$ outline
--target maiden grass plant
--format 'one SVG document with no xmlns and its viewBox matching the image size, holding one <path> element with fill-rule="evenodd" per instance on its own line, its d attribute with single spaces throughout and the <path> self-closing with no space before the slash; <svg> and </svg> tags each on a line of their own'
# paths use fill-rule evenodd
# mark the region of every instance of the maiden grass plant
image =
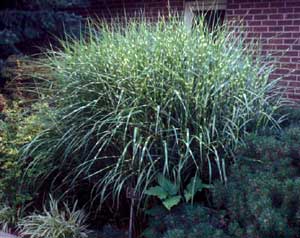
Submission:
<svg viewBox="0 0 300 238">
<path fill-rule="evenodd" d="M 250 130 L 255 130 L 271 123 L 276 126 L 276 122 L 272 116 L 279 104 L 271 93 L 274 83 L 267 80 L 272 69 L 257 52 L 254 45 L 246 43 L 242 36 L 230 31 L 225 25 L 211 32 L 202 21 L 190 31 L 178 17 L 172 17 L 168 20 L 162 19 L 155 23 L 149 23 L 144 20 L 127 22 L 126 26 L 115 24 L 105 24 L 90 27 L 89 37 L 78 40 L 70 40 L 62 42 L 62 49 L 48 52 L 45 63 L 51 68 L 53 80 L 50 89 L 53 119 L 48 121 L 49 127 L 33 140 L 24 150 L 24 156 L 32 158 L 27 170 L 40 166 L 48 166 L 47 172 L 43 169 L 39 179 L 60 174 L 52 180 L 53 185 L 57 184 L 71 188 L 87 181 L 92 185 L 91 197 L 93 201 L 100 198 L 100 203 L 110 200 L 119 203 L 120 199 L 128 187 L 132 187 L 138 196 L 143 199 L 145 191 L 155 180 L 157 174 L 161 173 L 182 188 L 193 176 L 198 175 L 209 181 L 216 176 L 222 181 L 226 182 L 226 164 L 245 133 Z"/>
</svg>

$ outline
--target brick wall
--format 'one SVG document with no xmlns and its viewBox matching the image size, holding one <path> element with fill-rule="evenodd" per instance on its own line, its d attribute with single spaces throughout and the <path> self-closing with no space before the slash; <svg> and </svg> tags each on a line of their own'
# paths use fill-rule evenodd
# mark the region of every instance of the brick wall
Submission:
<svg viewBox="0 0 300 238">
<path fill-rule="evenodd" d="M 260 39 L 264 53 L 270 54 L 273 56 L 276 68 L 271 77 L 272 80 L 279 77 L 283 77 L 279 84 L 284 87 L 286 95 L 289 98 L 300 102 L 300 0 L 228 0 L 227 11 L 227 20 L 242 20 L 243 24 L 245 24 L 250 39 Z"/>
</svg>

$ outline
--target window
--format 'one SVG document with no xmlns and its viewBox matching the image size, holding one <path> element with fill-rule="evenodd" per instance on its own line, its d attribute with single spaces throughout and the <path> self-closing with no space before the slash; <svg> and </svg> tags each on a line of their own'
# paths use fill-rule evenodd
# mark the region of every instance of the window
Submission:
<svg viewBox="0 0 300 238">
<path fill-rule="evenodd" d="M 205 23 L 207 24 L 208 28 L 212 30 L 214 28 L 218 25 L 223 23 L 225 16 L 226 5 L 227 1 L 225 0 L 201 0 L 197 1 L 186 1 L 185 4 L 185 9 L 184 18 L 186 26 L 191 29 L 195 23 L 196 25 L 198 20 L 200 16 L 204 16 Z"/>
</svg>

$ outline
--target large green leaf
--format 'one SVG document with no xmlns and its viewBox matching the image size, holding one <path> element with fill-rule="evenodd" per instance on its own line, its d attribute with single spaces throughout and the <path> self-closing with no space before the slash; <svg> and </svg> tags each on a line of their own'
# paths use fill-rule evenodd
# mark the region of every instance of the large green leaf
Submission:
<svg viewBox="0 0 300 238">
<path fill-rule="evenodd" d="M 167 198 L 168 194 L 163 188 L 159 186 L 154 186 L 156 187 L 150 187 L 147 191 L 146 189 L 145 194 L 151 196 L 155 196 L 162 200 Z"/>
<path fill-rule="evenodd" d="M 158 184 L 169 194 L 167 195 L 173 196 L 177 194 L 178 194 L 179 190 L 179 186 L 175 184 L 171 181 L 161 174 L 159 174 L 158 177 Z"/>
<path fill-rule="evenodd" d="M 163 201 L 163 205 L 169 210 L 174 206 L 178 204 L 180 202 L 181 198 L 181 196 L 175 196 L 171 197 Z"/>
</svg>

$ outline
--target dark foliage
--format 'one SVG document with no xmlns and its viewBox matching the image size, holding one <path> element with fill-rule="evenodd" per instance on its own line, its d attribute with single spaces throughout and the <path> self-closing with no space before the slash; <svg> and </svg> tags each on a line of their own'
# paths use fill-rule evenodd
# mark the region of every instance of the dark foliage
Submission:
<svg viewBox="0 0 300 238">
<path fill-rule="evenodd" d="M 74 7 L 88 7 L 89 5 L 89 0 L 37 0 L 2 0 L 0 4 L 0 9 L 10 9 L 27 10 L 46 9 L 44 8 L 51 9 L 68 9 Z"/>
<path fill-rule="evenodd" d="M 69 1 L 59 0 L 44 1 L 38 0 L 16 0 L 14 1 L 4 1 L 1 6 L 2 10 L 0 13 L 0 59 L 5 61 L 10 55 L 15 55 L 39 53 L 41 48 L 45 48 L 49 46 L 50 42 L 54 45 L 58 38 L 62 38 L 66 34 L 73 37 L 78 37 L 83 29 L 83 19 L 81 16 L 71 13 L 73 11 L 64 11 L 74 7 L 84 7 L 89 6 L 89 0 L 73 0 Z M 6 63 L 0 62 L 0 86 L 3 86 L 6 78 L 2 73 Z"/>
<path fill-rule="evenodd" d="M 100 230 L 94 230 L 91 232 L 90 232 L 88 237 L 91 238 L 96 238 L 94 237 L 103 238 L 121 238 L 128 237 L 128 236 L 127 232 L 121 230 L 111 225 L 106 225 Z"/>
<path fill-rule="evenodd" d="M 64 12 L 48 11 L 37 11 L 33 12 L 29 11 L 9 10 L 11 11 L 4 11 L 0 12 L 0 38 L 1 58 L 6 58 L 12 54 L 17 54 L 22 52 L 29 53 L 35 48 L 37 48 L 37 44 L 49 43 L 49 40 L 54 37 L 60 37 L 66 34 L 78 36 L 81 28 L 82 21 L 83 21 L 81 17 L 76 15 Z"/>
<path fill-rule="evenodd" d="M 210 208 L 197 205 L 182 205 L 168 213 L 161 208 L 155 208 L 148 211 L 149 219 L 149 224 L 144 233 L 145 237 L 159 237 L 163 238 L 176 237 L 184 238 L 197 237 L 206 237 L 273 238 L 300 238 L 300 127 L 295 124 L 300 118 L 299 109 L 286 109 L 284 113 L 289 112 L 288 120 L 284 123 L 286 127 L 281 131 L 274 131 L 263 135 L 251 134 L 246 137 L 244 143 L 238 148 L 235 164 L 231 166 L 227 184 L 216 182 L 212 190 L 212 204 Z"/>
<path fill-rule="evenodd" d="M 157 210 L 160 211 L 157 213 L 153 210 L 148 211 L 153 215 L 150 220 L 148 228 L 144 232 L 144 236 L 148 238 L 192 238 L 197 238 L 201 237 L 210 238 L 227 238 L 231 237 L 223 231 L 224 226 L 225 222 L 225 218 L 222 214 L 217 212 L 213 210 L 200 205 L 181 205 L 173 210 L 171 213 L 164 211 L 163 208 Z"/>
<path fill-rule="evenodd" d="M 246 144 L 239 150 L 238 162 L 232 169 L 228 184 L 225 186 L 219 183 L 215 184 L 213 197 L 214 205 L 219 209 L 225 209 L 229 218 L 228 229 L 231 233 L 241 237 L 296 238 L 300 237 L 300 128 L 291 125 L 279 135 L 273 136 L 263 136 L 251 135 L 246 140 Z"/>
</svg>

